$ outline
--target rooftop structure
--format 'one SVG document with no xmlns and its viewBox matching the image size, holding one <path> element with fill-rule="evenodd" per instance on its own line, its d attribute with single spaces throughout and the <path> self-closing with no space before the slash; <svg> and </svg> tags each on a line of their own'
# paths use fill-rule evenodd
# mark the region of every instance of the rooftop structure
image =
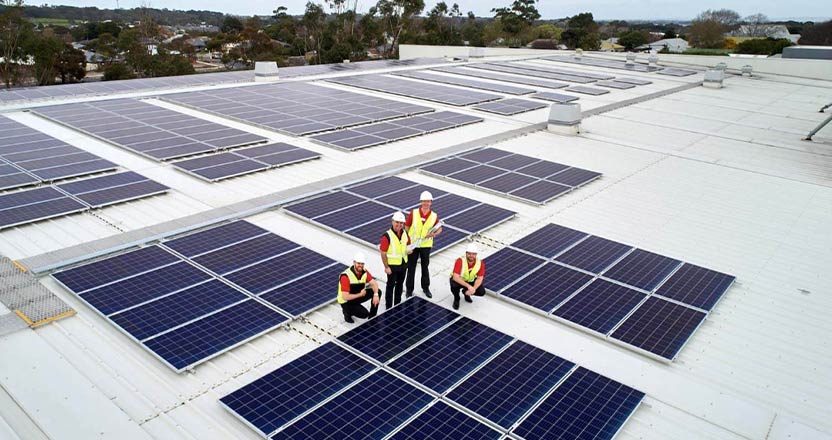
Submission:
<svg viewBox="0 0 832 440">
<path fill-rule="evenodd" d="M 601 402 L 588 413 L 600 439 L 832 439 L 832 349 L 828 343 L 832 252 L 832 127 L 819 130 L 811 141 L 801 140 L 829 115 L 817 111 L 832 101 L 832 82 L 808 68 L 804 76 L 778 73 L 786 60 L 756 60 L 751 77 L 729 68 L 721 88 L 702 88 L 706 66 L 685 65 L 661 55 L 658 66 L 608 53 L 486 51 L 481 59 L 439 58 L 459 48 L 427 48 L 428 58 L 279 69 L 277 78 L 255 83 L 252 71 L 0 92 L 2 179 L 10 185 L 0 193 L 0 219 L 23 218 L 0 228 L 0 305 L 0 439 L 306 438 L 338 432 L 339 404 L 378 409 L 365 438 L 549 438 L 574 420 L 561 402 Z M 367 268 L 383 282 L 386 278 L 375 246 L 394 212 L 413 208 L 424 190 L 430 190 L 445 227 L 430 261 L 433 299 L 412 298 L 365 323 L 346 324 L 335 300 L 336 276 L 359 251 L 368 255 Z M 453 311 L 447 281 L 451 266 L 472 241 L 486 262 L 488 295 Z M 70 164 L 97 164 L 80 174 L 59 172 Z M 509 385 L 516 400 L 501 397 L 496 383 Z M 521 392 L 515 377 L 533 378 Z M 254 404 L 270 404 L 270 411 L 250 411 Z M 301 394 L 284 382 L 303 383 Z"/>
</svg>

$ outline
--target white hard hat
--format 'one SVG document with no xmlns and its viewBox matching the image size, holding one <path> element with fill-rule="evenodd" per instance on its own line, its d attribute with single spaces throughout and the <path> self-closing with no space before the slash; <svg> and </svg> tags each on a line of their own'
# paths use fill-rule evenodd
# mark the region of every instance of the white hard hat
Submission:
<svg viewBox="0 0 832 440">
<path fill-rule="evenodd" d="M 466 248 L 465 252 L 468 253 L 478 253 L 478 248 L 476 244 L 477 243 L 469 243 Z"/>
<path fill-rule="evenodd" d="M 405 222 L 405 218 L 404 214 L 400 212 L 395 212 L 392 217 L 392 221 L 401 222 Z"/>
<path fill-rule="evenodd" d="M 366 259 L 364 253 L 360 252 L 358 252 L 354 255 L 353 260 L 354 262 L 359 263 L 366 263 Z"/>
<path fill-rule="evenodd" d="M 434 199 L 433 198 L 432 194 L 428 191 L 423 191 L 420 196 L 420 201 L 431 201 Z"/>
</svg>

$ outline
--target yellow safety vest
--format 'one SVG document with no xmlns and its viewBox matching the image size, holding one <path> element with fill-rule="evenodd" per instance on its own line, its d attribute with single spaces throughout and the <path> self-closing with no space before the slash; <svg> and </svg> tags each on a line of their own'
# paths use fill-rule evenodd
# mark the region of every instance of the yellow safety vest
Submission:
<svg viewBox="0 0 832 440">
<path fill-rule="evenodd" d="M 362 290 L 366 287 L 367 280 L 367 276 L 368 272 L 365 270 L 363 273 L 361 278 L 358 278 L 352 269 L 352 266 L 350 266 L 341 273 L 341 275 L 347 275 L 349 279 L 350 283 L 351 292 L 347 293 L 356 293 Z M 343 294 L 344 293 L 341 289 L 340 276 L 339 274 L 337 301 L 339 304 L 343 304 L 348 301 L 344 299 Z M 355 290 L 355 292 L 351 291 Z"/>
<path fill-rule="evenodd" d="M 470 268 L 468 267 L 467 258 L 463 257 L 459 259 L 462 261 L 462 264 L 460 276 L 465 282 L 470 283 L 474 282 L 476 279 L 481 267 L 481 260 L 477 259 L 473 267 Z M 453 269 L 451 273 L 451 278 L 453 278 Z"/>
<path fill-rule="evenodd" d="M 414 242 L 419 239 L 424 239 L 416 246 L 419 248 L 431 248 L 433 244 L 433 239 L 425 239 L 431 228 L 433 228 L 437 221 L 437 215 L 433 210 L 427 219 L 423 220 L 420 213 L 420 208 L 413 209 L 413 219 L 409 231 L 408 230 L 409 235 Z"/>
<path fill-rule="evenodd" d="M 393 265 L 397 266 L 402 264 L 407 263 L 407 249 L 408 235 L 406 231 L 402 230 L 401 238 L 398 238 L 393 230 L 389 228 L 387 235 L 390 243 L 386 252 L 388 265 Z"/>
</svg>

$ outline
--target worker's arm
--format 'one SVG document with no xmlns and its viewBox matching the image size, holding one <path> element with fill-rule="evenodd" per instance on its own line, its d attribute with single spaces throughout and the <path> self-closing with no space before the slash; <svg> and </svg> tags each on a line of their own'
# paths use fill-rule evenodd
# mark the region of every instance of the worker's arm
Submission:
<svg viewBox="0 0 832 440">
<path fill-rule="evenodd" d="M 442 227 L 439 227 L 437 230 L 432 232 L 427 235 L 428 237 L 429 238 L 433 238 L 441 234 L 441 233 L 443 229 Z"/>
<path fill-rule="evenodd" d="M 385 269 L 384 269 L 386 274 L 388 275 L 392 274 L 392 270 L 389 266 L 388 264 L 388 260 L 386 251 L 380 251 L 381 257 L 382 262 Z"/>
<path fill-rule="evenodd" d="M 470 295 L 473 295 L 476 291 L 482 285 L 484 278 L 479 276 L 475 279 L 474 285 L 471 287 L 470 291 Z"/>
<path fill-rule="evenodd" d="M 380 300 L 379 293 L 379 291 L 377 283 L 375 279 L 373 279 L 368 283 L 370 286 L 373 292 L 373 297 L 372 301 L 373 305 L 378 305 Z"/>
</svg>

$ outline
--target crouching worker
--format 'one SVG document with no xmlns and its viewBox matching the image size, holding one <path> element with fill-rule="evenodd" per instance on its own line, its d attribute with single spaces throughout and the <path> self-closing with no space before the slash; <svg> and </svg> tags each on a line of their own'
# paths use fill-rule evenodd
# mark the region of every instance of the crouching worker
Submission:
<svg viewBox="0 0 832 440">
<path fill-rule="evenodd" d="M 460 291 L 464 294 L 465 302 L 472 303 L 472 296 L 485 296 L 485 289 L 483 285 L 485 270 L 485 263 L 477 258 L 478 249 L 473 242 L 467 246 L 466 251 L 464 256 L 457 259 L 451 274 L 450 285 L 450 289 L 454 298 L 453 303 L 453 307 L 455 310 L 459 308 L 460 298 Z"/>
<path fill-rule="evenodd" d="M 340 275 L 337 302 L 341 305 L 345 321 L 349 323 L 354 323 L 353 316 L 363 319 L 371 318 L 376 316 L 379 304 L 379 292 L 377 284 L 370 273 L 365 268 L 366 258 L 362 252 L 354 255 L 353 264 L 345 269 Z M 367 301 L 371 301 L 369 312 L 362 304 Z"/>
</svg>

